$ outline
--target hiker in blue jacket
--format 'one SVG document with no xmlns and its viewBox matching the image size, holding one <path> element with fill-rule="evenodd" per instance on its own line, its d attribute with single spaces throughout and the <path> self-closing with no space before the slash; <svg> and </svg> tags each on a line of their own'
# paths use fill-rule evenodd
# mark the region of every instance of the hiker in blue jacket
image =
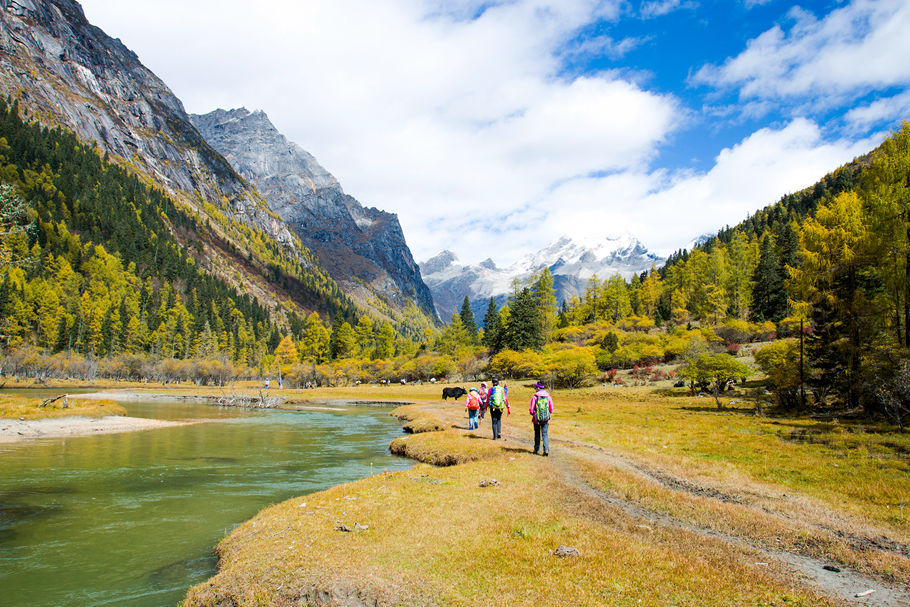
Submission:
<svg viewBox="0 0 910 607">
<path fill-rule="evenodd" d="M 553 410 L 553 400 L 551 395 L 547 391 L 543 381 L 538 381 L 535 386 L 536 391 L 530 400 L 530 404 L 529 413 L 531 416 L 534 427 L 534 454 L 539 454 L 542 445 L 543 450 L 542 455 L 547 457 L 549 453 L 548 428 Z"/>
</svg>

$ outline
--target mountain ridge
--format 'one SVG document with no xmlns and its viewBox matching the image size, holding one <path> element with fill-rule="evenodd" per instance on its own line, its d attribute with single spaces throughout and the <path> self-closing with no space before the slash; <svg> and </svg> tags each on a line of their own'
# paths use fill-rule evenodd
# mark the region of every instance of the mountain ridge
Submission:
<svg viewBox="0 0 910 607">
<path fill-rule="evenodd" d="M 192 122 L 209 144 L 225 157 L 242 176 L 255 186 L 270 207 L 319 258 L 322 264 L 337 281 L 364 306 L 369 306 L 371 297 L 378 295 L 396 306 L 402 306 L 412 297 L 427 314 L 435 316 L 430 291 L 421 279 L 419 268 L 413 259 L 396 215 L 363 205 L 345 193 L 338 180 L 309 153 L 278 131 L 263 110 L 219 109 L 204 115 L 191 115 Z"/>
<path fill-rule="evenodd" d="M 443 251 L 420 264 L 423 277 L 433 294 L 439 316 L 446 319 L 463 304 L 464 295 L 468 296 L 476 313 L 485 309 L 491 296 L 498 305 L 504 303 L 511 291 L 513 281 L 517 279 L 525 283 L 535 273 L 547 268 L 554 277 L 554 289 L 558 302 L 583 295 L 589 278 L 596 275 L 603 279 L 617 273 L 627 278 L 663 263 L 663 258 L 651 253 L 630 233 L 580 243 L 567 236 L 561 236 L 538 251 L 527 254 L 508 266 L 501 268 L 490 258 L 473 265 L 459 265 L 457 255 L 449 250 Z"/>
<path fill-rule="evenodd" d="M 197 131 L 182 103 L 160 78 L 143 65 L 133 51 L 88 22 L 80 5 L 74 0 L 0 0 L 0 94 L 17 101 L 22 111 L 45 126 L 66 128 L 140 177 L 144 183 L 160 188 L 200 220 L 206 234 L 176 234 L 184 247 L 203 237 L 207 246 L 197 261 L 261 300 L 280 315 L 280 303 L 294 294 L 275 282 L 280 258 L 286 257 L 306 271 L 334 273 L 318 261 L 329 256 L 311 253 L 297 233 L 268 203 L 245 177 Z M 417 273 L 412 287 L 401 288 L 377 270 L 368 289 L 363 288 L 364 275 L 351 276 L 342 288 L 364 308 L 382 315 L 410 314 L 408 298 L 422 287 L 429 294 Z M 330 174 L 314 175 L 313 188 L 339 196 L 344 195 Z M 347 200 L 348 214 L 363 226 L 374 218 Z M 396 220 L 384 220 L 390 227 L 383 234 L 397 230 L 403 247 L 407 247 Z M 389 292 L 379 303 L 374 293 Z M 399 261 L 393 252 L 386 254 L 390 261 Z M 432 316 L 432 305 L 424 301 L 424 307 Z M 411 258 L 413 273 L 420 272 Z"/>
</svg>

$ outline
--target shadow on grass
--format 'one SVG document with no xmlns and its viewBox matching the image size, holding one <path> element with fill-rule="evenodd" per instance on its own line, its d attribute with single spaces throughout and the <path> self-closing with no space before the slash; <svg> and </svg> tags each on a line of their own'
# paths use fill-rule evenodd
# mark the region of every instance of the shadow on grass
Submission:
<svg viewBox="0 0 910 607">
<path fill-rule="evenodd" d="M 530 453 L 533 451 L 529 448 L 521 447 L 513 447 L 507 446 L 503 443 L 498 443 L 502 451 L 506 452 L 523 453 Z M 488 441 L 492 443 L 493 439 L 484 436 L 470 435 L 464 435 L 468 438 L 474 440 L 481 440 Z M 502 440 L 508 440 L 507 438 Z"/>
</svg>

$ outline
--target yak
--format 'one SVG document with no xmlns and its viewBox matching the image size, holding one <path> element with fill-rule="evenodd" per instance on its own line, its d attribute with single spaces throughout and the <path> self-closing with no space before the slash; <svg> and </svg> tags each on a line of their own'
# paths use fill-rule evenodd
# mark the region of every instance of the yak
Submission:
<svg viewBox="0 0 910 607">
<path fill-rule="evenodd" d="M 442 394 L 443 401 L 447 401 L 447 398 L 452 397 L 457 401 L 458 398 L 467 394 L 467 392 L 464 388 L 460 387 L 448 387 L 443 389 Z"/>
</svg>

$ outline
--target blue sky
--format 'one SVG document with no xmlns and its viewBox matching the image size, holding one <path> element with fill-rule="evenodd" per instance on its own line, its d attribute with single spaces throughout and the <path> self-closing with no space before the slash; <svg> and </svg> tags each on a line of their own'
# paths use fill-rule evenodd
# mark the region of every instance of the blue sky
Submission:
<svg viewBox="0 0 910 607">
<path fill-rule="evenodd" d="M 502 266 L 562 235 L 589 241 L 628 231 L 657 253 L 667 253 L 812 183 L 828 172 L 877 145 L 910 111 L 910 4 L 905 0 L 820 0 L 796 3 L 779 0 L 304 0 L 262 0 L 254 5 L 238 0 L 83 1 L 88 19 L 135 51 L 195 113 L 242 106 L 264 110 L 283 133 L 310 152 L 362 203 L 397 213 L 415 257 L 420 261 L 447 247 L 467 263 L 491 257 Z"/>
</svg>

